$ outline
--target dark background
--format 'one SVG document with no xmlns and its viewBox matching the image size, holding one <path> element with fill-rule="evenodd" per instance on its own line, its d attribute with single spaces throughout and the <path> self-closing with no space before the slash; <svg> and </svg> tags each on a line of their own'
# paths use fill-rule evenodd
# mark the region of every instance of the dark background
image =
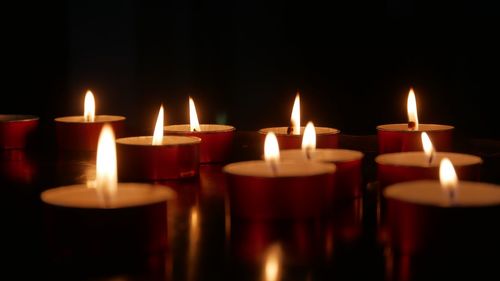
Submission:
<svg viewBox="0 0 500 281">
<path fill-rule="evenodd" d="M 187 95 L 195 97 L 201 121 L 229 123 L 242 130 L 255 130 L 266 126 L 287 124 L 296 90 L 302 92 L 303 120 L 314 120 L 317 125 L 336 127 L 348 134 L 374 134 L 376 125 L 406 121 L 406 96 L 410 85 L 415 88 L 419 105 L 420 121 L 424 123 L 448 123 L 456 126 L 459 131 L 470 137 L 498 138 L 498 85 L 500 54 L 498 22 L 499 6 L 489 1 L 376 0 L 372 1 L 268 1 L 261 3 L 250 1 L 152 1 L 124 0 L 120 1 L 79 0 L 75 1 L 2 4 L 2 98 L 0 112 L 38 114 L 49 124 L 54 117 L 81 114 L 85 89 L 90 88 L 96 94 L 98 114 L 125 114 L 133 127 L 153 128 L 159 104 L 165 103 L 168 123 L 187 122 Z"/>
</svg>

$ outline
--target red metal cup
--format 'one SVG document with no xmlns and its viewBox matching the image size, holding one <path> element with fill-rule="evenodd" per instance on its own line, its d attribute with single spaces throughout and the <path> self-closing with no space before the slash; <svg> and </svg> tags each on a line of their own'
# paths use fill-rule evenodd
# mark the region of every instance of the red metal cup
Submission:
<svg viewBox="0 0 500 281">
<path fill-rule="evenodd" d="M 39 118 L 37 116 L 29 115 L 6 115 L 0 114 L 0 148 L 7 149 L 23 148 L 25 147 L 30 136 L 35 130 L 39 122 Z"/>
<path fill-rule="evenodd" d="M 234 127 L 226 125 L 212 124 L 200 124 L 201 131 L 190 131 L 190 125 L 186 124 L 181 125 L 173 125 L 165 126 L 164 129 L 165 134 L 170 135 L 177 135 L 197 137 L 201 139 L 200 152 L 200 163 L 220 163 L 226 161 L 229 157 L 231 150 L 235 129 Z"/>
<path fill-rule="evenodd" d="M 135 137 L 116 139 L 117 147 L 118 175 L 121 179 L 132 180 L 155 180 L 174 179 L 192 177 L 198 174 L 199 162 L 200 139 L 194 137 L 172 136 L 165 136 L 163 145 L 151 145 L 152 137 Z M 147 138 L 147 142 L 141 144 L 133 143 L 134 139 Z M 178 144 L 172 143 L 180 139 L 183 142 Z"/>
<path fill-rule="evenodd" d="M 265 137 L 268 132 L 274 132 L 278 140 L 279 145 L 280 149 L 300 149 L 302 142 L 304 127 L 301 128 L 301 134 L 297 135 L 287 134 L 288 127 L 272 127 L 270 128 L 264 128 L 257 131 L 261 134 L 262 146 L 260 147 L 264 147 L 264 143 Z M 337 148 L 338 144 L 340 131 L 338 129 L 323 127 L 316 127 L 316 148 Z"/>
<path fill-rule="evenodd" d="M 56 132 L 58 147 L 64 150 L 74 150 L 93 151 L 97 150 L 98 140 L 103 126 L 107 123 L 111 125 L 117 138 L 123 136 L 124 132 L 124 125 L 125 117 L 119 116 L 97 115 L 94 122 L 85 122 L 83 116 L 72 116 L 55 118 L 56 126 Z"/>
<path fill-rule="evenodd" d="M 453 146 L 452 139 L 454 126 L 431 124 L 420 124 L 418 130 L 408 130 L 408 124 L 389 124 L 377 126 L 377 130 L 379 151 L 379 154 L 396 152 L 415 151 L 422 151 L 421 133 L 426 131 L 432 141 L 434 147 L 439 151 L 452 151 Z"/>
</svg>

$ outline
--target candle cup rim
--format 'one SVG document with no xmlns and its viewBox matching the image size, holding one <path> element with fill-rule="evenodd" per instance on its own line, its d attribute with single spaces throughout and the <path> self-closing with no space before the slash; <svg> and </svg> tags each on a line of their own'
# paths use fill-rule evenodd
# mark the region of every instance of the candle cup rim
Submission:
<svg viewBox="0 0 500 281">
<path fill-rule="evenodd" d="M 126 116 L 114 115 L 103 115 L 99 114 L 101 115 L 95 115 L 95 120 L 93 121 L 76 120 L 74 121 L 65 120 L 63 119 L 72 118 L 85 118 L 83 117 L 85 116 L 81 115 L 63 116 L 54 118 L 55 123 L 56 122 L 62 123 L 79 124 L 101 124 L 122 121 L 126 120 Z M 116 119 L 110 120 L 97 120 L 98 117 L 113 117 Z"/>
<path fill-rule="evenodd" d="M 146 147 L 170 147 L 183 146 L 199 144 L 201 143 L 202 139 L 198 137 L 192 136 L 181 136 L 171 135 L 167 135 L 162 138 L 168 137 L 171 138 L 181 138 L 186 139 L 188 138 L 194 141 L 192 142 L 176 144 L 163 143 L 159 145 L 145 144 L 137 143 L 128 143 L 122 142 L 127 139 L 138 138 L 151 138 L 152 141 L 153 136 L 134 136 L 128 137 L 118 138 L 114 141 L 118 144 L 123 145 L 137 146 Z"/>
<path fill-rule="evenodd" d="M 262 128 L 258 130 L 258 133 L 264 135 L 268 133 L 269 132 L 273 132 L 278 136 L 298 137 L 302 137 L 305 126 L 301 126 L 301 133 L 298 135 L 284 133 L 276 132 L 275 132 L 271 129 L 278 129 L 285 128 L 285 132 L 288 127 L 284 127 L 282 126 L 280 127 L 270 127 Z M 315 127 L 317 136 L 333 135 L 340 134 L 340 130 L 336 128 L 328 127 L 316 126 L 318 127 Z M 327 129 L 327 132 L 319 132 L 317 131 L 321 129 Z"/>
<path fill-rule="evenodd" d="M 404 152 L 400 152 L 386 153 L 376 156 L 374 160 L 376 164 L 385 166 L 398 167 L 403 167 L 426 168 L 439 168 L 439 161 L 433 161 L 429 166 L 428 162 L 424 161 L 422 165 L 412 163 L 404 164 L 399 163 L 397 164 L 384 162 L 380 162 L 381 159 L 389 157 L 396 155 L 405 155 L 410 156 L 421 155 L 425 155 L 425 152 L 421 151 L 408 151 Z M 484 161 L 481 157 L 475 155 L 462 153 L 450 152 L 444 152 L 437 151 L 435 157 L 436 158 L 444 153 L 446 157 L 465 156 L 471 159 L 471 163 L 467 163 L 463 164 L 459 163 L 452 163 L 456 167 L 462 167 L 478 165 L 482 165 Z M 480 161 L 478 162 L 472 162 L 472 159 Z"/>
<path fill-rule="evenodd" d="M 277 179 L 293 179 L 299 177 L 311 177 L 327 175 L 331 174 L 335 174 L 337 170 L 336 166 L 332 163 L 312 162 L 312 164 L 317 165 L 324 166 L 325 170 L 323 171 L 307 175 L 301 175 L 297 176 L 289 175 L 282 175 L 278 174 L 276 175 L 272 174 L 266 175 L 249 175 L 227 171 L 231 166 L 244 163 L 248 164 L 253 163 L 265 163 L 265 160 L 251 160 L 249 161 L 244 161 L 231 163 L 224 166 L 222 170 L 225 174 L 235 176 L 249 178 L 253 178 L 260 179 L 258 178 Z M 283 161 L 280 163 L 288 163 L 301 164 L 300 162 L 292 161 Z"/>
<path fill-rule="evenodd" d="M 152 205 L 164 202 L 166 203 L 177 198 L 176 192 L 171 188 L 167 186 L 159 184 L 155 184 L 132 182 L 118 182 L 118 189 L 122 188 L 126 188 L 128 186 L 141 186 L 152 189 L 161 189 L 164 194 L 160 198 L 156 198 L 145 203 L 136 202 L 132 204 L 125 206 L 114 206 L 108 207 L 88 205 L 69 206 L 64 204 L 59 204 L 51 202 L 47 202 L 47 196 L 50 196 L 51 193 L 60 191 L 61 190 L 68 190 L 93 189 L 84 184 L 76 184 L 63 186 L 59 186 L 54 188 L 47 189 L 41 193 L 40 198 L 45 204 L 56 207 L 63 208 L 79 209 L 90 210 L 110 210 L 125 209 L 134 208 Z"/>
<path fill-rule="evenodd" d="M 0 123 L 9 123 L 22 122 L 37 121 L 41 118 L 39 116 L 27 114 L 0 114 Z M 3 120 L 2 117 L 4 117 L 8 120 Z M 9 117 L 13 118 L 15 119 L 8 119 Z"/>
<path fill-rule="evenodd" d="M 327 163 L 344 163 L 362 160 L 365 156 L 363 152 L 355 150 L 345 149 L 324 148 L 316 148 L 315 151 L 332 151 L 332 152 L 336 151 L 351 152 L 356 155 L 355 157 L 343 160 L 314 160 L 317 161 Z M 283 155 L 288 151 L 298 151 L 302 152 L 302 149 L 284 149 L 279 152 Z M 286 160 L 285 156 L 282 160 Z M 263 154 L 262 157 L 263 159 Z"/>
<path fill-rule="evenodd" d="M 163 127 L 164 132 L 169 133 L 173 133 L 180 134 L 178 133 L 187 134 L 197 134 L 201 133 L 206 134 L 212 134 L 216 133 L 231 132 L 237 130 L 234 126 L 223 124 L 203 123 L 205 124 L 200 124 L 200 127 L 208 125 L 214 125 L 224 127 L 226 128 L 218 130 L 202 131 L 204 130 L 198 131 L 194 131 L 186 130 L 188 131 L 182 130 L 167 130 L 171 127 L 180 126 L 185 126 L 190 127 L 190 124 L 177 124 L 167 125 Z"/>
<path fill-rule="evenodd" d="M 393 129 L 385 128 L 388 126 L 395 125 L 406 126 L 407 128 L 408 124 L 406 123 L 394 123 L 392 124 L 385 124 L 379 125 L 376 127 L 377 131 L 390 132 L 397 132 L 414 133 L 431 132 L 442 131 L 446 131 L 453 130 L 455 127 L 451 125 L 443 124 L 427 123 L 423 123 L 419 124 L 419 126 L 423 126 L 428 125 L 433 126 L 437 126 L 440 128 L 432 128 L 424 130 L 420 128 L 415 130 L 405 129 Z"/>
</svg>

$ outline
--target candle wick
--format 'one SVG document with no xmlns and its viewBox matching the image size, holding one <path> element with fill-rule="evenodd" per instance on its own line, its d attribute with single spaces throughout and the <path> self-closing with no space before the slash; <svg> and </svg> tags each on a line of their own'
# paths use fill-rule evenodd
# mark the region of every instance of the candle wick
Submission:
<svg viewBox="0 0 500 281">
<path fill-rule="evenodd" d="M 409 121 L 408 124 L 408 129 L 413 130 L 415 130 L 416 126 L 416 122 L 412 121 Z"/>
<path fill-rule="evenodd" d="M 276 161 L 271 161 L 270 164 L 273 175 L 274 176 L 276 176 L 278 172 L 277 170 L 277 166 Z"/>
<path fill-rule="evenodd" d="M 309 147 L 308 146 L 305 150 L 306 156 L 308 160 L 311 160 L 311 148 Z"/>
<path fill-rule="evenodd" d="M 288 127 L 287 130 L 287 135 L 289 135 L 293 133 L 293 129 L 294 130 L 292 125 Z"/>
<path fill-rule="evenodd" d="M 431 165 L 435 157 L 435 153 L 434 150 L 430 152 L 432 153 L 430 154 L 428 164 Z"/>
<path fill-rule="evenodd" d="M 195 128 L 193 128 L 193 132 L 197 132 L 197 129 Z"/>
</svg>

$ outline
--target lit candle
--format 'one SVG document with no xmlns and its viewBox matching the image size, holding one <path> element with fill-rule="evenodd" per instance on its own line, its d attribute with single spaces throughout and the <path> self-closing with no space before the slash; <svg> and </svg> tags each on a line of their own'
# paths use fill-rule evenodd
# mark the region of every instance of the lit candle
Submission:
<svg viewBox="0 0 500 281">
<path fill-rule="evenodd" d="M 167 200 L 174 198 L 176 194 L 170 189 L 165 186 L 136 183 L 118 183 L 115 141 L 112 128 L 105 124 L 100 135 L 97 151 L 96 170 L 96 181 L 85 184 L 78 184 L 54 188 L 42 192 L 41 198 L 45 205 L 47 213 L 48 238 L 51 242 L 51 248 L 60 254 L 67 255 L 100 256 L 157 252 L 165 250 L 166 246 L 166 224 Z"/>
<path fill-rule="evenodd" d="M 125 117 L 121 116 L 107 115 L 95 115 L 95 100 L 91 91 L 87 91 L 84 101 L 84 114 L 79 116 L 70 116 L 55 118 L 57 140 L 59 148 L 70 150 L 79 150 L 96 151 L 98 140 L 100 132 L 105 123 L 109 123 L 112 127 L 117 136 L 123 135 Z"/>
<path fill-rule="evenodd" d="M 171 135 L 193 136 L 201 139 L 200 152 L 200 163 L 212 163 L 223 162 L 227 160 L 231 151 L 232 142 L 234 135 L 235 129 L 233 126 L 217 124 L 199 124 L 198 117 L 193 99 L 190 96 L 189 101 L 189 106 L 190 124 L 170 125 L 164 127 L 165 133 Z"/>
<path fill-rule="evenodd" d="M 377 127 L 378 137 L 379 153 L 384 153 L 408 151 L 415 151 L 420 150 L 420 132 L 427 132 L 432 138 L 437 149 L 443 151 L 449 151 L 452 147 L 452 135 L 454 127 L 449 125 L 429 124 L 420 124 L 418 120 L 417 105 L 416 98 L 413 89 L 410 89 L 407 102 L 408 123 L 404 124 L 391 124 L 381 125 Z"/>
<path fill-rule="evenodd" d="M 276 134 L 279 144 L 282 149 L 297 149 L 301 147 L 302 136 L 305 128 L 300 126 L 300 98 L 299 93 L 297 93 L 293 107 L 291 117 L 291 125 L 288 127 L 273 127 L 260 129 L 259 132 L 262 136 L 263 140 L 267 133 L 272 132 Z M 316 127 L 317 148 L 334 148 L 338 147 L 338 139 L 340 131 L 337 129 L 325 127 Z"/>
<path fill-rule="evenodd" d="M 29 139 L 30 135 L 32 135 L 36 129 L 39 121 L 39 119 L 37 116 L 29 115 L 10 115 L 0 114 L 0 149 L 17 149 L 25 147 Z"/>
<path fill-rule="evenodd" d="M 229 164 L 225 166 L 223 170 L 228 179 L 229 202 L 232 217 L 258 220 L 288 218 L 310 218 L 320 216 L 326 209 L 327 202 L 325 198 L 329 189 L 333 186 L 334 182 L 335 165 L 317 162 L 302 163 L 293 161 L 280 161 L 280 155 L 278 142 L 274 133 L 269 133 L 266 138 L 264 150 L 265 160 L 248 161 Z"/>
<path fill-rule="evenodd" d="M 285 160 L 304 161 L 317 161 L 321 162 L 332 163 L 336 165 L 335 185 L 331 192 L 331 197 L 332 201 L 351 199 L 362 195 L 362 182 L 361 169 L 363 154 L 358 151 L 339 149 L 316 149 L 316 137 L 315 128 L 312 122 L 309 122 L 304 131 L 302 143 L 302 149 L 281 150 L 281 159 Z"/>
<path fill-rule="evenodd" d="M 500 230 L 495 223 L 500 215 L 500 186 L 486 183 L 464 181 L 458 182 L 457 176 L 449 159 L 445 158 L 440 161 L 440 180 L 424 180 L 399 183 L 388 187 L 384 191 L 384 195 L 387 200 L 388 210 L 389 241 L 396 250 L 405 254 L 411 254 L 428 252 L 450 254 L 473 252 L 482 252 L 486 249 L 499 249 Z"/>
<path fill-rule="evenodd" d="M 198 174 L 200 151 L 200 139 L 196 137 L 176 136 L 163 136 L 164 111 L 161 105 L 159 112 L 153 136 L 144 136 L 120 138 L 116 140 L 118 153 L 120 173 L 123 178 L 137 180 L 157 180 L 182 178 L 194 176 Z"/>
<path fill-rule="evenodd" d="M 403 152 L 383 154 L 376 157 L 375 161 L 377 164 L 377 177 L 382 187 L 399 182 L 426 179 L 438 179 L 439 175 L 439 164 L 442 158 L 449 158 L 456 168 L 460 178 L 467 180 L 479 180 L 482 158 L 472 155 L 459 153 L 445 152 L 437 152 L 427 133 L 423 132 L 420 137 L 424 151 Z"/>
</svg>

